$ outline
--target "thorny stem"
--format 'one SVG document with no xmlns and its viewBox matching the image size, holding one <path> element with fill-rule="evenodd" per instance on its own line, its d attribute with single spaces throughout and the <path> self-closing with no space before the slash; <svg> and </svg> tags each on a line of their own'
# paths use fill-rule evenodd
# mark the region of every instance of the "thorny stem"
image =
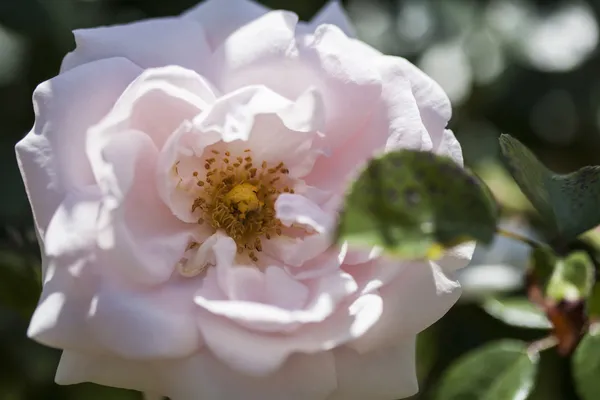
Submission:
<svg viewBox="0 0 600 400">
<path fill-rule="evenodd" d="M 527 352 L 530 358 L 537 357 L 538 354 L 543 351 L 555 347 L 559 343 L 557 338 L 552 335 L 545 338 L 532 342 L 528 347 Z"/>
<path fill-rule="evenodd" d="M 524 236 L 517 233 L 504 230 L 505 229 L 498 228 L 497 233 L 502 236 L 515 240 L 520 241 L 523 243 L 527 244 L 529 246 L 534 249 L 539 248 L 543 246 L 542 244 L 534 240 L 528 238 Z"/>
</svg>

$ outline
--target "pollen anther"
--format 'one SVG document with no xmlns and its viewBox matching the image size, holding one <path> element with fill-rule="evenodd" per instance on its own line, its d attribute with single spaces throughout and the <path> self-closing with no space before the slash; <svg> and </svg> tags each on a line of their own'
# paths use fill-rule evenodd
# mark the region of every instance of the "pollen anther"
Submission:
<svg viewBox="0 0 600 400">
<path fill-rule="evenodd" d="M 238 254 L 247 256 L 252 262 L 259 262 L 258 254 L 264 250 L 261 238 L 270 240 L 274 234 L 281 236 L 283 234 L 281 222 L 276 218 L 275 203 L 280 193 L 294 193 L 290 186 L 291 182 L 287 176 L 289 172 L 282 161 L 269 168 L 267 161 L 259 161 L 261 166 L 255 166 L 251 149 L 245 149 L 241 155 L 233 155 L 228 151 L 210 150 L 211 156 L 204 159 L 205 172 L 193 171 L 192 174 L 196 181 L 197 195 L 191 206 L 191 211 L 197 214 L 197 224 L 208 224 L 214 228 L 222 230 L 236 242 Z M 173 165 L 175 170 L 179 163 Z"/>
</svg>

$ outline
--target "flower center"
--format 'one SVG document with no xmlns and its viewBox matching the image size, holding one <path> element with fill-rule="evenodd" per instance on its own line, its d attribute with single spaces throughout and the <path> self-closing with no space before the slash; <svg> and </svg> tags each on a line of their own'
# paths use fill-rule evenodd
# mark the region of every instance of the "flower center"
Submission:
<svg viewBox="0 0 600 400">
<path fill-rule="evenodd" d="M 240 219 L 245 219 L 248 212 L 257 212 L 264 206 L 264 202 L 260 201 L 257 196 L 258 188 L 250 183 L 242 183 L 233 187 L 224 197 L 224 202 L 234 209 L 240 211 Z"/>
<path fill-rule="evenodd" d="M 265 160 L 258 166 L 254 166 L 251 150 L 247 149 L 239 156 L 232 156 L 230 152 L 212 149 L 210 158 L 204 159 L 204 172 L 192 171 L 199 191 L 191 207 L 192 214 L 198 212 L 198 224 L 208 223 L 215 229 L 221 229 L 236 242 L 238 254 L 245 254 L 254 262 L 258 261 L 258 253 L 262 251 L 262 239 L 271 239 L 272 235 L 282 235 L 282 224 L 276 217 L 275 202 L 281 192 L 294 193 L 294 190 L 285 185 L 288 180 L 289 171 L 283 162 L 271 167 Z"/>
</svg>

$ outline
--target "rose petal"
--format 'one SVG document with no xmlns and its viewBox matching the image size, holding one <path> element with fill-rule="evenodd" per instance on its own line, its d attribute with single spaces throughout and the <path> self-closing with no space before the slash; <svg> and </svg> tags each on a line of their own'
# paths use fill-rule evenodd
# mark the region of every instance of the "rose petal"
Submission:
<svg viewBox="0 0 600 400">
<path fill-rule="evenodd" d="M 326 265 L 336 261 L 345 250 L 339 249 L 332 249 L 332 235 L 335 228 L 336 214 L 334 210 L 338 207 L 332 207 L 330 203 L 336 203 L 337 199 L 333 198 L 321 206 L 306 197 L 295 194 L 283 194 L 278 197 L 275 206 L 278 218 L 286 225 L 298 224 L 310 227 L 312 232 L 303 238 L 295 237 L 276 237 L 263 242 L 263 253 L 289 266 L 298 267 L 306 265 L 305 272 L 312 274 L 309 270 L 316 272 L 315 268 L 319 269 L 314 259 L 324 254 Z M 303 275 L 303 271 L 294 271 L 293 275 Z M 343 261 L 343 255 L 337 262 L 337 267 Z M 333 250 L 329 254 L 325 254 L 329 250 Z"/>
<path fill-rule="evenodd" d="M 336 304 L 354 289 L 353 281 L 343 274 L 332 273 L 330 277 L 320 280 L 317 284 L 311 283 L 311 291 L 316 296 L 306 310 L 303 309 L 307 302 L 309 291 L 305 285 L 297 281 L 279 267 L 266 267 L 264 274 L 255 268 L 235 265 L 236 246 L 232 239 L 218 232 L 212 237 L 218 237 L 213 247 L 216 260 L 216 274 L 207 274 L 203 288 L 198 292 L 195 300 L 197 304 L 214 314 L 226 316 L 250 328 L 268 331 L 288 331 L 297 327 L 299 323 L 322 320 L 334 310 Z M 214 286 L 219 286 L 222 291 L 213 291 Z M 225 294 L 226 298 L 222 297 L 221 293 Z"/>
<path fill-rule="evenodd" d="M 254 332 L 235 324 L 231 321 L 205 312 L 201 313 L 198 324 L 207 345 L 220 360 L 236 370 L 252 376 L 265 376 L 279 368 L 292 353 L 313 353 L 329 350 L 353 340 L 369 331 L 378 319 L 376 316 L 382 312 L 381 301 L 376 294 L 371 294 L 363 300 L 358 299 L 348 305 L 336 303 L 330 296 L 334 289 L 328 286 L 317 292 L 324 295 L 316 299 L 316 303 L 307 306 L 315 316 L 319 314 L 315 310 L 335 311 L 326 318 L 318 324 L 304 324 L 294 331 L 294 335 L 266 335 L 260 331 Z M 237 318 L 247 318 L 253 324 L 257 319 L 275 316 L 273 312 L 265 312 L 265 308 L 249 316 L 240 311 L 253 311 L 253 307 L 242 307 L 237 310 Z M 356 291 L 356 286 L 350 278 L 345 288 L 346 292 L 342 298 L 347 298 Z M 233 309 L 230 303 L 222 306 Z M 229 319 L 234 314 L 228 314 Z"/>
<path fill-rule="evenodd" d="M 302 280 L 318 279 L 328 275 L 339 269 L 346 255 L 347 247 L 338 248 L 335 246 L 331 246 L 331 248 L 316 256 L 304 262 L 303 261 L 301 266 L 287 265 L 284 267 L 287 272 L 297 280 L 304 281 Z"/>
<path fill-rule="evenodd" d="M 397 344 L 392 347 L 384 347 L 362 354 L 358 353 L 352 349 L 345 346 L 334 350 L 338 389 L 326 400 L 362 400 L 366 399 L 381 400 L 399 399 L 409 397 L 418 392 L 418 385 L 416 373 L 415 354 L 415 336 Z"/>
<path fill-rule="evenodd" d="M 375 291 L 391 282 L 393 280 L 406 269 L 414 267 L 412 263 L 408 262 L 399 262 L 398 260 L 388 259 L 384 257 L 379 257 L 374 259 L 363 261 L 363 263 L 349 264 L 345 259 L 342 268 L 354 278 L 359 288 L 361 294 L 366 294 Z M 357 258 L 352 261 L 359 261 Z"/>
<path fill-rule="evenodd" d="M 313 133 L 323 128 L 323 110 L 319 93 L 310 88 L 305 92 L 300 94 L 294 103 L 262 85 L 246 87 L 237 91 L 221 97 L 205 115 L 195 121 L 195 127 L 201 131 L 215 131 L 219 132 L 223 141 L 229 143 L 239 140 L 248 143 L 243 146 L 251 146 L 256 151 L 260 153 L 263 147 L 287 145 L 282 143 L 268 143 L 274 133 L 259 129 L 253 130 L 256 117 L 261 115 L 274 114 L 278 116 L 285 127 L 291 131 L 301 133 Z M 311 136 L 297 134 L 293 136 L 301 138 Z M 281 131 L 275 129 L 275 134 Z M 280 149 L 277 147 L 270 152 Z M 269 130 L 274 130 L 272 125 Z"/>
<path fill-rule="evenodd" d="M 102 143 L 103 139 L 100 131 L 88 141 L 88 153 L 99 185 L 103 193 L 105 206 L 110 214 L 110 220 L 102 222 L 98 237 L 98 244 L 102 251 L 99 255 L 102 263 L 111 267 L 106 273 L 117 273 L 120 277 L 139 284 L 150 285 L 165 282 L 171 275 L 192 236 L 190 227 L 178 221 L 160 199 L 155 184 L 155 174 L 157 150 L 151 139 L 140 131 L 130 131 L 109 139 L 107 143 Z"/>
<path fill-rule="evenodd" d="M 445 252 L 444 256 L 439 260 L 437 262 L 445 271 L 450 272 L 466 267 L 470 262 L 473 256 L 476 246 L 476 242 L 471 241 L 449 249 Z"/>
<path fill-rule="evenodd" d="M 195 185 L 194 181 L 183 182 L 184 172 L 192 178 L 193 171 L 198 170 L 198 160 L 195 154 L 201 154 L 207 146 L 218 142 L 220 136 L 215 131 L 202 135 L 194 129 L 192 122 L 184 122 L 168 139 L 158 157 L 156 176 L 157 176 L 157 187 L 160 197 L 174 215 L 183 222 L 196 223 L 199 217 L 191 211 L 191 207 L 198 195 L 189 185 Z M 197 230 L 202 230 L 202 235 L 205 239 L 212 234 L 212 229 L 207 226 L 198 226 Z"/>
<path fill-rule="evenodd" d="M 231 238 L 221 235 L 212 247 L 216 257 L 216 266 L 218 283 L 223 293 L 227 296 L 228 302 L 242 302 L 261 303 L 285 310 L 299 310 L 305 305 L 308 295 L 308 290 L 304 285 L 293 278 L 284 270 L 280 267 L 270 266 L 265 268 L 264 272 L 252 266 L 235 265 L 235 259 L 236 249 L 235 244 Z M 200 294 L 197 301 L 204 304 L 204 300 Z M 206 306 L 214 309 L 214 304 Z M 216 233 L 213 237 L 220 235 Z"/>
<path fill-rule="evenodd" d="M 102 194 L 97 186 L 89 186 L 78 189 L 71 189 L 52 217 L 46 235 L 44 256 L 51 257 L 77 256 L 82 257 L 90 256 L 96 252 L 96 240 L 99 226 L 98 221 L 105 218 L 102 202 Z"/>
<path fill-rule="evenodd" d="M 437 154 L 449 157 L 462 167 L 464 163 L 463 158 L 462 149 L 460 144 L 451 130 L 445 129 L 443 133 L 439 142 L 433 151 Z"/>
<path fill-rule="evenodd" d="M 97 266 L 95 258 L 96 250 L 97 222 L 102 213 L 101 194 L 96 186 L 71 191 L 55 213 L 48 227 L 45 250 L 42 254 L 42 262 L 45 273 L 42 291 L 38 305 L 32 317 L 28 331 L 28 336 L 44 344 L 54 347 L 61 347 L 96 352 L 104 352 L 103 346 L 91 338 L 87 320 L 92 304 L 92 296 L 99 283 L 99 276 L 93 271 Z"/>
<path fill-rule="evenodd" d="M 90 382 L 113 387 L 146 391 L 151 392 L 164 393 L 168 390 L 162 385 L 162 374 L 153 364 L 146 361 L 131 360 L 110 356 L 93 355 L 69 350 L 65 350 L 62 354 L 55 379 L 58 384 L 65 385 Z"/>
<path fill-rule="evenodd" d="M 279 369 L 272 374 L 264 377 L 254 377 L 238 373 L 228 368 L 208 352 L 204 352 L 189 359 L 175 362 L 164 362 L 162 368 L 169 390 L 165 393 L 173 400 L 220 399 L 234 399 L 257 400 L 273 399 L 304 400 L 324 399 L 335 389 L 336 379 L 332 354 L 327 352 L 311 355 L 295 354 Z"/>
<path fill-rule="evenodd" d="M 93 262 L 78 255 L 70 255 L 61 257 L 49 259 L 43 255 L 43 261 L 47 269 L 42 292 L 40 299 L 31 319 L 27 334 L 31 338 L 47 346 L 58 348 L 67 348 L 97 353 L 101 353 L 105 351 L 102 345 L 93 339 L 87 323 L 87 319 L 92 302 L 92 295 L 98 282 L 98 277 L 93 274 Z"/>
<path fill-rule="evenodd" d="M 205 0 L 184 13 L 182 17 L 198 22 L 206 32 L 206 36 L 211 49 L 216 49 L 230 34 L 251 21 L 267 13 L 269 9 L 256 2 L 249 0 Z"/>
<path fill-rule="evenodd" d="M 70 194 L 54 216 L 48 228 L 47 255 L 51 268 L 46 277 L 40 303 L 32 319 L 28 334 L 45 344 L 88 351 L 100 352 L 106 349 L 132 357 L 186 355 L 198 345 L 198 335 L 192 315 L 192 295 L 196 288 L 188 288 L 187 298 L 182 299 L 174 295 L 185 296 L 184 288 L 173 285 L 169 286 L 171 291 L 154 293 L 148 292 L 143 293 L 120 291 L 99 283 L 98 274 L 111 274 L 104 268 L 98 269 L 96 239 L 102 206 L 98 190 L 92 190 L 87 192 Z"/>
<path fill-rule="evenodd" d="M 101 285 L 95 293 L 89 316 L 89 328 L 95 338 L 114 354 L 127 359 L 144 359 L 185 357 L 190 355 L 199 348 L 199 334 L 194 321 L 193 293 L 197 290 L 196 283 L 192 281 L 172 282 L 164 287 L 145 291 L 137 291 L 131 288 L 122 288 L 106 283 Z"/>
<path fill-rule="evenodd" d="M 219 76 L 216 81 L 219 88 L 226 93 L 251 85 L 269 83 L 270 80 L 265 81 L 256 76 L 256 66 L 263 66 L 268 63 L 273 69 L 279 65 L 272 63 L 280 61 L 297 54 L 295 43 L 295 31 L 298 20 L 298 16 L 294 12 L 277 10 L 269 12 L 251 21 L 231 33 L 215 51 L 211 61 L 214 65 L 220 66 Z M 269 88 L 289 98 L 295 98 L 309 86 L 305 87 L 288 97 L 289 91 L 281 91 L 274 87 Z M 287 79 L 285 85 L 294 85 L 297 78 L 291 81 Z M 280 81 L 280 85 L 285 83 Z"/>
<path fill-rule="evenodd" d="M 407 60 L 399 57 L 386 56 L 386 58 L 400 65 L 406 78 L 410 81 L 412 92 L 417 102 L 423 124 L 431 136 L 434 147 L 436 147 L 441 139 L 445 128 L 452 115 L 452 110 L 450 101 L 447 95 L 439 84 Z"/>
<path fill-rule="evenodd" d="M 381 97 L 378 101 L 373 101 L 376 106 L 369 122 L 348 131 L 352 133 L 340 147 L 334 149 L 329 157 L 322 157 L 318 159 L 311 173 L 306 179 L 309 184 L 319 187 L 338 191 L 345 190 L 349 182 L 357 173 L 365 162 L 378 152 L 384 150 L 390 151 L 395 149 L 404 148 L 426 151 L 432 149 L 432 143 L 428 133 L 422 122 L 419 110 L 411 91 L 411 84 L 405 76 L 402 66 L 393 59 L 381 57 L 375 64 L 375 69 L 379 71 L 383 83 Z"/>
<path fill-rule="evenodd" d="M 86 129 L 100 120 L 110 109 L 118 97 L 131 81 L 142 71 L 125 58 L 113 58 L 75 68 L 39 85 L 36 89 L 33 97 L 36 120 L 34 127 L 16 146 L 17 158 L 32 208 L 39 236 L 43 240 L 45 232 L 53 214 L 70 188 L 85 186 L 94 182 L 93 176 L 84 152 Z"/>
<path fill-rule="evenodd" d="M 381 92 L 381 81 L 374 64 L 357 56 L 354 51 L 356 45 L 340 29 L 332 25 L 320 25 L 314 34 L 296 39 L 294 31 L 297 23 L 297 15 L 286 12 L 275 11 L 267 14 L 233 33 L 214 54 L 215 64 L 222 65 L 217 86 L 225 92 L 230 92 L 249 85 L 264 85 L 287 98 L 294 99 L 311 87 L 315 87 L 322 94 L 327 117 L 326 128 L 322 131 L 326 134 L 321 143 L 322 148 L 333 147 L 345 142 L 347 136 L 366 124 L 370 113 Z M 294 76 L 293 81 L 288 78 Z"/>
<path fill-rule="evenodd" d="M 439 85 L 431 78 L 413 64 L 404 58 L 385 55 L 368 45 L 359 41 L 355 41 L 356 53 L 365 59 L 370 59 L 372 62 L 381 63 L 383 59 L 383 65 L 394 65 L 402 71 L 402 75 L 410 82 L 411 91 L 417 103 L 420 116 L 423 125 L 426 129 L 430 136 L 430 141 L 434 148 L 438 147 L 444 131 L 452 115 L 451 104 L 447 95 Z"/>
<path fill-rule="evenodd" d="M 300 195 L 283 193 L 277 197 L 275 205 L 276 216 L 284 225 L 289 226 L 295 224 L 307 226 L 313 229 L 317 232 L 321 234 L 330 232 L 335 221 L 334 216 L 327 214 L 317 205 L 305 197 Z"/>
<path fill-rule="evenodd" d="M 375 65 L 358 57 L 353 41 L 346 36 L 339 28 L 331 25 L 321 25 L 316 30 L 314 35 L 309 39 L 298 44 L 299 48 L 300 60 L 310 73 L 308 78 L 318 83 L 314 84 L 323 95 L 327 118 L 325 137 L 321 144 L 328 149 L 332 149 L 348 140 L 348 135 L 358 130 L 365 125 L 382 91 L 382 82 L 380 76 L 375 69 Z"/>
<path fill-rule="evenodd" d="M 210 76 L 211 64 L 206 62 L 211 53 L 204 31 L 195 21 L 181 18 L 160 18 L 140 21 L 123 25 L 75 30 L 74 33 L 76 45 L 76 49 L 65 57 L 61 66 L 61 72 L 67 71 L 80 65 L 102 59 L 114 57 L 125 57 L 142 68 L 162 67 L 169 65 L 178 65 L 198 72 L 206 76 Z"/>
<path fill-rule="evenodd" d="M 293 310 L 301 309 L 305 305 L 309 295 L 309 292 L 306 286 L 294 279 L 283 269 L 279 267 L 270 267 L 265 270 L 265 297 L 268 303 L 282 309 Z"/>
<path fill-rule="evenodd" d="M 312 261 L 324 253 L 331 248 L 331 244 L 330 231 L 322 234 L 312 234 L 303 238 L 277 237 L 263 242 L 263 251 L 265 255 L 269 256 L 287 266 L 294 267 L 303 267 L 307 262 L 313 264 Z M 339 254 L 333 257 L 337 257 Z"/>
<path fill-rule="evenodd" d="M 146 70 L 126 89 L 114 106 L 112 111 L 98 124 L 92 128 L 93 134 L 97 136 L 96 140 L 105 140 L 126 130 L 139 130 L 150 136 L 160 150 L 166 141 L 179 127 L 185 121 L 191 121 L 204 110 L 208 109 L 215 100 L 215 94 L 210 84 L 203 78 L 193 71 L 176 66 L 169 66 Z"/>
<path fill-rule="evenodd" d="M 189 158 L 187 169 L 198 163 L 198 158 L 207 146 L 221 140 L 227 144 L 227 150 L 233 154 L 242 153 L 246 149 L 251 149 L 254 161 L 259 165 L 264 161 L 274 166 L 284 159 L 291 177 L 300 177 L 310 170 L 319 152 L 311 148 L 313 140 L 322 126 L 323 112 L 319 94 L 310 88 L 295 101 L 291 101 L 262 86 L 250 86 L 229 94 L 218 99 L 212 107 L 194 120 L 192 126 L 182 126 L 175 136 L 170 139 L 160 162 L 162 170 L 170 171 L 174 162 L 180 161 L 180 171 L 186 171 L 185 159 Z M 169 199 L 169 196 L 178 195 L 175 187 L 179 180 L 171 178 L 168 186 L 162 189 L 163 197 L 168 202 L 186 203 L 178 200 Z M 195 220 L 196 218 L 184 215 L 191 212 L 173 211 L 184 220 Z M 187 208 L 192 202 L 187 202 Z"/>
<path fill-rule="evenodd" d="M 373 260 L 377 259 L 383 254 L 383 248 L 375 246 L 368 251 L 362 250 L 360 249 L 348 248 L 346 256 L 343 261 L 345 265 L 354 265 L 366 263 Z M 344 242 L 343 246 L 348 246 L 347 242 Z"/>
<path fill-rule="evenodd" d="M 440 267 L 432 262 L 424 263 L 414 263 L 402 271 L 392 282 L 378 289 L 385 305 L 380 319 L 368 333 L 348 345 L 361 353 L 370 351 L 386 344 L 390 345 L 400 340 L 414 336 L 442 317 L 458 299 L 460 295 L 460 284 L 446 276 Z M 418 306 L 418 312 L 414 308 Z"/>
<path fill-rule="evenodd" d="M 294 304 L 276 304 L 280 299 L 255 296 L 255 300 L 249 299 L 223 298 L 221 292 L 215 291 L 214 275 L 208 273 L 205 279 L 206 287 L 199 290 L 195 298 L 196 303 L 204 309 L 214 314 L 226 317 L 249 329 L 267 332 L 291 332 L 303 324 L 323 321 L 333 313 L 340 302 L 356 291 L 356 284 L 349 275 L 339 271 L 331 273 L 327 276 L 311 281 L 292 283 L 292 279 L 288 279 L 287 287 L 293 286 L 297 297 L 286 299 L 286 302 Z M 274 283 L 272 277 L 263 278 L 257 287 L 262 288 L 269 294 L 268 287 Z M 230 280 L 244 278 L 237 275 L 229 274 Z M 307 302 L 307 297 L 311 293 L 311 299 Z M 231 292 L 231 286 L 225 289 Z M 236 266 L 233 268 L 238 269 L 243 267 Z M 279 267 L 269 267 L 274 270 Z"/>
<path fill-rule="evenodd" d="M 385 150 L 390 151 L 400 148 L 404 148 L 427 151 L 432 149 L 432 141 L 421 117 L 421 111 L 412 92 L 413 84 L 406 75 L 404 60 L 400 58 L 388 57 L 383 57 L 378 60 L 378 66 L 385 84 L 382 96 L 383 104 L 383 113 L 374 117 L 371 129 L 382 129 L 388 132 L 388 138 Z"/>
<path fill-rule="evenodd" d="M 334 25 L 341 29 L 347 36 L 352 38 L 356 37 L 356 32 L 342 5 L 339 0 L 330 0 L 327 4 L 323 6 L 319 12 L 314 16 L 308 25 L 313 31 L 320 25 L 325 24 L 329 24 Z"/>
</svg>

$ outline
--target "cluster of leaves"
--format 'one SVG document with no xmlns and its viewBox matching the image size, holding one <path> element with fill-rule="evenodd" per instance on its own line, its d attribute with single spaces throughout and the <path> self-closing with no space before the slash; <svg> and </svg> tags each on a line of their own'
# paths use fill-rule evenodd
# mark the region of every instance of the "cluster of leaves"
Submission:
<svg viewBox="0 0 600 400">
<path fill-rule="evenodd" d="M 530 343 L 508 339 L 490 343 L 463 356 L 447 369 L 436 392 L 436 400 L 480 399 L 493 400 L 526 399 L 534 388 L 541 351 L 553 348 L 561 355 L 570 359 L 574 384 L 582 400 L 600 399 L 600 276 L 598 267 L 600 259 L 600 231 L 595 230 L 600 223 L 600 167 L 586 167 L 566 175 L 556 174 L 545 167 L 525 145 L 508 135 L 501 135 L 500 142 L 503 159 L 511 175 L 539 215 L 540 219 L 551 236 L 546 244 L 498 229 L 498 206 L 488 188 L 472 173 L 454 163 L 451 159 L 424 152 L 401 150 L 371 160 L 347 193 L 337 235 L 338 242 L 345 241 L 354 246 L 379 246 L 390 256 L 406 259 L 437 258 L 448 248 L 473 240 L 488 245 L 498 233 L 531 245 L 530 265 L 525 282 L 526 296 L 488 299 L 481 305 L 489 314 L 509 325 L 543 331 L 540 339 Z M 576 241 L 588 243 L 586 249 L 578 249 L 572 245 Z"/>
</svg>

